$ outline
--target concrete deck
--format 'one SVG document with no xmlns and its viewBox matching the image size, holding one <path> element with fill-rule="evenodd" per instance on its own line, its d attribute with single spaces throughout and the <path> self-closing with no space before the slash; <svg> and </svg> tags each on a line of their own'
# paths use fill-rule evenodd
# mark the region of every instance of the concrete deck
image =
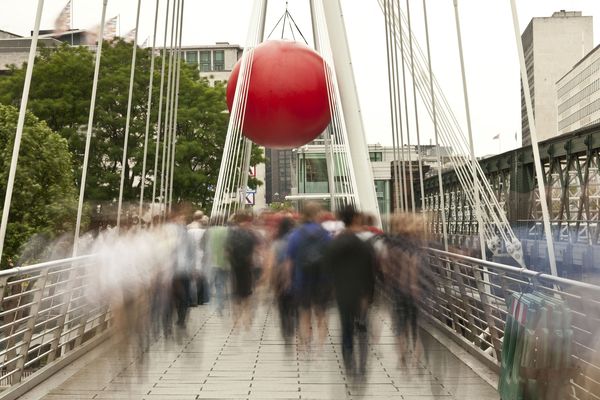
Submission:
<svg viewBox="0 0 600 400">
<path fill-rule="evenodd" d="M 168 340 L 161 338 L 153 342 L 143 356 L 136 356 L 111 342 L 103 344 L 83 360 L 78 360 L 74 371 L 65 371 L 36 388 L 22 399 L 70 400 L 77 399 L 171 399 L 183 400 L 208 399 L 384 399 L 424 400 L 429 399 L 498 400 L 496 390 L 425 331 L 421 334 L 426 353 L 418 360 L 409 355 L 406 366 L 399 365 L 389 318 L 382 312 L 373 312 L 368 376 L 358 384 L 345 376 L 341 354 L 340 335 L 337 311 L 333 309 L 330 314 L 329 336 L 322 348 L 313 350 L 310 354 L 298 352 L 297 346 L 286 347 L 280 336 L 276 308 L 262 305 L 257 311 L 250 331 L 235 327 L 228 316 L 218 317 L 209 306 L 192 308 L 186 332 Z"/>
</svg>

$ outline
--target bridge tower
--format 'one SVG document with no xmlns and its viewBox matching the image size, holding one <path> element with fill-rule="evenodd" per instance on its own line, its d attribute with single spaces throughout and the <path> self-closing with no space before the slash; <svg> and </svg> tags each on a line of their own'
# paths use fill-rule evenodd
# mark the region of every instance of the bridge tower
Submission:
<svg viewBox="0 0 600 400">
<path fill-rule="evenodd" d="M 310 0 L 312 30 L 315 41 L 315 50 L 321 55 L 325 62 L 324 68 L 328 85 L 329 109 L 331 116 L 331 123 L 324 133 L 326 145 L 329 192 L 332 208 L 342 204 L 353 204 L 360 209 L 374 215 L 380 225 L 380 214 L 368 154 L 368 150 L 349 49 L 344 18 L 339 0 Z M 243 207 L 246 195 L 252 143 L 241 134 L 253 59 L 253 49 L 265 40 L 265 22 L 268 0 L 254 0 L 247 40 L 242 57 L 230 119 L 211 215 L 222 223 L 228 215 Z M 338 180 L 341 172 L 343 182 L 336 182 L 333 171 L 336 167 L 338 171 Z"/>
</svg>

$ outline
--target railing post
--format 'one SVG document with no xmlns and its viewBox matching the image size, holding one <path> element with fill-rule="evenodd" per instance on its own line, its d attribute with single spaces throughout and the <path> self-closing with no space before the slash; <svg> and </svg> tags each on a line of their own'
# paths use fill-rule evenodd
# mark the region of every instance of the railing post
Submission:
<svg viewBox="0 0 600 400">
<path fill-rule="evenodd" d="M 440 265 L 435 266 L 436 269 L 439 269 L 439 274 L 433 271 L 434 268 L 432 264 L 436 260 L 441 262 L 441 260 L 433 255 L 428 253 L 429 270 L 431 270 L 432 281 L 434 279 L 434 289 L 436 298 L 441 298 L 438 289 L 438 285 L 443 286 L 443 282 L 440 282 L 439 276 L 443 267 Z M 441 301 L 434 301 L 437 307 L 432 306 L 431 308 L 433 317 L 437 317 L 442 322 L 444 318 L 444 314 L 441 308 L 442 306 Z"/>
<path fill-rule="evenodd" d="M 39 288 L 39 290 L 35 291 L 33 297 L 32 305 L 30 309 L 30 314 L 31 318 L 27 321 L 27 329 L 23 337 L 23 342 L 20 348 L 20 358 L 16 361 L 15 366 L 16 371 L 12 376 L 12 383 L 13 385 L 20 382 L 27 357 L 39 311 L 44 291 L 45 291 L 49 268 L 46 268 L 39 276 L 34 285 L 34 288 Z"/>
<path fill-rule="evenodd" d="M 85 334 L 85 328 L 88 322 L 88 320 L 91 314 L 91 308 L 88 308 L 88 310 L 84 312 L 82 316 L 80 318 L 80 324 L 77 330 L 77 335 L 75 339 L 74 348 L 78 347 L 83 341 L 83 337 Z"/>
<path fill-rule="evenodd" d="M 72 263 L 68 272 L 66 289 L 63 294 L 64 302 L 61 307 L 59 313 L 60 317 L 57 321 L 57 328 L 54 332 L 52 341 L 51 342 L 51 351 L 48 356 L 48 363 L 52 362 L 56 357 L 56 352 L 60 343 L 61 335 L 64 329 L 66 319 L 69 309 L 71 303 L 74 283 L 73 270 L 75 268 Z"/>
<path fill-rule="evenodd" d="M 488 294 L 489 287 L 485 287 L 489 284 L 489 278 L 487 268 L 483 267 L 481 269 L 473 267 L 474 275 L 477 288 L 485 315 L 486 322 L 488 326 L 497 360 L 501 361 L 501 349 L 502 343 L 499 338 L 491 308 L 490 301 Z M 483 274 L 483 280 L 485 284 L 479 278 L 479 274 Z"/>
<path fill-rule="evenodd" d="M 469 325 L 470 332 L 468 331 L 464 333 L 469 341 L 473 342 L 479 346 L 481 344 L 481 340 L 477 334 L 475 330 L 475 324 L 473 316 L 473 307 L 468 296 L 466 292 L 465 285 L 460 270 L 460 266 L 458 266 L 456 262 L 452 262 L 452 271 L 455 277 L 458 286 L 462 301 Z"/>
<path fill-rule="evenodd" d="M 453 321 L 455 331 L 460 334 L 460 326 L 458 316 L 458 308 L 455 300 L 452 294 L 453 288 L 448 282 L 452 283 L 452 271 L 449 264 L 453 264 L 452 260 L 446 259 L 441 260 L 442 267 L 445 277 L 442 283 L 444 288 L 444 292 L 447 298 L 447 302 L 449 306 L 452 313 L 451 317 Z"/>
<path fill-rule="evenodd" d="M 110 307 L 107 305 L 103 306 L 102 305 L 102 310 L 101 314 L 99 318 L 98 326 L 97 327 L 99 331 L 100 332 L 108 328 L 108 324 L 106 320 Z"/>
<path fill-rule="evenodd" d="M 2 302 L 3 302 L 6 285 L 7 285 L 8 277 L 2 277 L 4 278 L 0 278 L 0 310 L 2 307 Z"/>
</svg>

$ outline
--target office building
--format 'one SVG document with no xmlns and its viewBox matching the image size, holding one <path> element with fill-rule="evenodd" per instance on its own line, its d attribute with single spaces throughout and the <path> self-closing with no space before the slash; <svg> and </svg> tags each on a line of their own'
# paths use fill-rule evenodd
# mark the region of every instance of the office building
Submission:
<svg viewBox="0 0 600 400">
<path fill-rule="evenodd" d="M 563 134 L 600 122 L 600 46 L 597 46 L 580 61 L 566 74 L 557 82 L 558 116 L 558 133 Z"/>
<path fill-rule="evenodd" d="M 593 43 L 593 21 L 591 16 L 584 16 L 578 11 L 566 11 L 562 10 L 549 17 L 533 18 L 522 35 L 522 40 L 536 126 L 539 141 L 558 135 L 558 109 L 556 91 L 556 82 L 592 49 Z M 523 91 L 521 89 L 522 141 L 523 146 L 531 144 L 530 132 Z"/>
<path fill-rule="evenodd" d="M 18 35 L 8 32 L 0 30 L 0 74 L 7 74 L 10 70 L 11 66 L 21 67 L 23 63 L 27 62 L 31 45 L 31 38 L 24 38 Z M 50 48 L 59 46 L 62 43 L 54 38 L 45 37 L 38 39 L 38 55 L 42 47 Z"/>
<path fill-rule="evenodd" d="M 214 45 L 186 46 L 182 48 L 184 60 L 189 64 L 198 66 L 200 76 L 207 79 L 213 87 L 216 84 L 226 84 L 235 65 L 241 57 L 243 53 L 243 48 L 237 45 L 226 42 L 218 42 Z"/>
<path fill-rule="evenodd" d="M 292 195 L 288 196 L 289 200 L 300 201 L 307 199 L 314 199 L 323 200 L 327 203 L 330 198 L 327 165 L 325 154 L 326 149 L 324 144 L 316 142 L 320 144 L 310 144 L 293 150 L 292 169 L 294 176 L 292 191 Z M 395 193 L 401 189 L 396 183 L 394 162 L 402 163 L 401 150 L 395 156 L 393 147 L 379 144 L 369 144 L 368 148 L 370 161 L 381 216 L 391 213 L 396 208 L 395 199 L 401 197 Z M 418 185 L 419 178 L 417 146 L 404 146 L 404 169 L 405 179 L 399 176 L 401 182 L 410 182 L 410 168 L 413 172 L 413 185 Z M 421 156 L 424 174 L 438 168 L 436 146 L 421 146 Z M 335 186 L 343 185 L 347 180 L 343 173 L 336 168 L 334 175 Z M 452 153 L 451 149 L 442 146 L 442 163 L 444 164 Z M 406 192 L 410 197 L 410 188 Z"/>
<path fill-rule="evenodd" d="M 266 167 L 265 181 L 266 199 L 267 204 L 283 202 L 286 196 L 291 195 L 292 183 L 292 150 L 287 150 L 269 149 L 265 149 Z"/>
</svg>

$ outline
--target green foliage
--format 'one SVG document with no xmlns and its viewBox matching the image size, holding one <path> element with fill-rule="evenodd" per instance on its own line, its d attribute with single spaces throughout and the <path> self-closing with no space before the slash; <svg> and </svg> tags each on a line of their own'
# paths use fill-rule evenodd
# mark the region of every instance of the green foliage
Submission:
<svg viewBox="0 0 600 400">
<path fill-rule="evenodd" d="M 289 211 L 294 209 L 292 202 L 285 200 L 287 201 L 279 202 L 272 202 L 269 206 L 272 211 L 276 212 Z"/>
<path fill-rule="evenodd" d="M 174 201 L 190 203 L 206 210 L 210 209 L 218 175 L 229 117 L 225 99 L 225 86 L 210 87 L 207 82 L 199 77 L 198 70 L 183 63 L 181 72 L 174 182 Z M 36 60 L 29 103 L 29 109 L 65 139 L 73 156 L 72 161 L 77 184 L 81 175 L 94 64 L 94 55 L 86 49 L 64 45 L 55 50 L 44 50 Z M 128 98 L 132 44 L 120 40 L 104 45 L 101 63 L 98 93 L 85 199 L 92 203 L 111 203 L 118 197 Z M 155 59 L 154 89 L 146 177 L 141 178 L 151 50 L 138 48 L 128 151 L 125 176 L 124 200 L 135 204 L 139 200 L 140 182 L 145 181 L 148 186 L 145 191 L 146 201 L 151 198 L 158 113 L 161 57 Z M 21 97 L 25 68 L 15 68 L 8 76 L 0 78 L 0 103 L 17 105 Z M 253 164 L 263 160 L 262 154 L 256 147 L 253 151 Z M 163 142 L 165 116 L 162 112 L 161 143 Z M 251 179 L 250 186 L 262 183 Z"/>
<path fill-rule="evenodd" d="M 12 200 L 12 204 L 1 266 L 6 267 L 9 259 L 15 264 L 21 248 L 35 234 L 53 237 L 65 232 L 72 231 L 76 214 L 76 190 L 74 185 L 71 159 L 66 140 L 49 128 L 47 124 L 28 112 L 25 121 Z M 18 111 L 15 107 L 0 105 L 0 196 L 4 199 L 11 160 L 18 115 Z"/>
</svg>

